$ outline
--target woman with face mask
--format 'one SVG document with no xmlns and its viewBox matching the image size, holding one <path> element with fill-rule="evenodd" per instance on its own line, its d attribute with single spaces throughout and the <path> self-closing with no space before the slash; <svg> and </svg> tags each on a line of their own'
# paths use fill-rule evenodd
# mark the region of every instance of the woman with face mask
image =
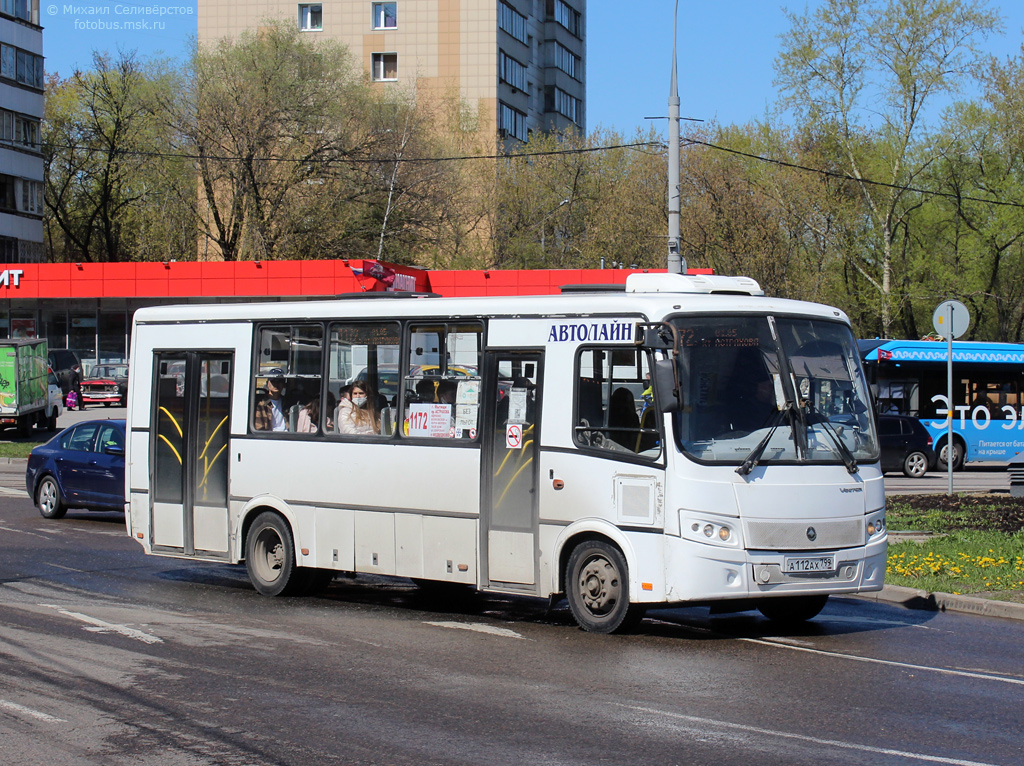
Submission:
<svg viewBox="0 0 1024 766">
<path fill-rule="evenodd" d="M 380 434 L 379 418 L 376 396 L 369 384 L 361 381 L 351 384 L 349 398 L 342 398 L 338 406 L 335 422 L 339 433 L 346 434 Z"/>
</svg>

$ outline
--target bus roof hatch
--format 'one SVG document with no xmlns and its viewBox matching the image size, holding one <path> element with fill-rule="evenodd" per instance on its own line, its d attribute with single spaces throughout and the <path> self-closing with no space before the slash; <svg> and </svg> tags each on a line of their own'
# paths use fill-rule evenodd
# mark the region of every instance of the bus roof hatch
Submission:
<svg viewBox="0 0 1024 766">
<path fill-rule="evenodd" d="M 715 275 L 692 275 L 657 273 L 638 273 L 629 275 L 626 280 L 626 292 L 639 293 L 695 293 L 763 296 L 764 292 L 756 281 L 747 277 L 731 277 Z"/>
</svg>

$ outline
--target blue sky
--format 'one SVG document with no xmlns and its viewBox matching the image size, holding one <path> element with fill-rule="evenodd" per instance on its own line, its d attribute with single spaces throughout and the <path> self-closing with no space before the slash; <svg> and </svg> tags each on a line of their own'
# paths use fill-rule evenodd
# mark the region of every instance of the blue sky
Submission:
<svg viewBox="0 0 1024 766">
<path fill-rule="evenodd" d="M 781 34 L 788 28 L 782 4 L 769 0 L 680 0 L 678 39 L 679 86 L 682 115 L 728 124 L 760 119 L 775 98 L 773 63 Z M 653 123 L 643 118 L 667 114 L 674 0 L 588 0 L 587 128 L 614 128 L 627 136 Z M 76 66 L 89 68 L 93 50 L 137 50 L 141 55 L 183 57 L 196 30 L 195 0 L 40 0 L 47 72 L 69 76 Z M 1020 53 L 1024 23 L 1024 3 L 1019 0 L 995 0 L 990 4 L 1005 16 L 1006 35 L 987 42 L 991 52 L 1002 57 Z M 124 22 L 136 23 L 141 28 L 123 29 Z M 804 1 L 789 3 L 793 9 L 803 9 Z M 662 131 L 665 119 L 653 122 Z"/>
</svg>

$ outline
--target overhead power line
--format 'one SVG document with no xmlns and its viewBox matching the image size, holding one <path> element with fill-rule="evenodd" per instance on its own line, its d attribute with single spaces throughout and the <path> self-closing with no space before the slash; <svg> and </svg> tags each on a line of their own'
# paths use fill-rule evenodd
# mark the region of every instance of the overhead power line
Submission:
<svg viewBox="0 0 1024 766">
<path fill-rule="evenodd" d="M 366 157 L 313 155 L 301 158 L 268 156 L 264 157 L 245 157 L 225 155 L 202 155 L 184 152 L 160 152 L 140 150 L 111 150 L 105 147 L 76 146 L 43 142 L 39 145 L 52 149 L 67 149 L 103 153 L 114 153 L 130 156 L 226 162 L 267 162 L 313 164 L 319 163 L 360 165 L 365 164 L 430 164 L 484 160 L 506 160 L 581 154 L 628 149 L 642 150 L 654 148 L 665 149 L 666 143 L 658 141 L 642 141 L 633 143 L 506 154 L 462 155 L 439 157 Z M 1003 207 L 1024 208 L 1024 203 L 964 195 L 907 185 L 903 185 L 854 176 L 848 173 L 812 167 L 748 152 L 690 137 L 680 139 L 690 145 L 697 145 L 756 161 L 831 178 L 960 201 L 966 201 Z"/>
<path fill-rule="evenodd" d="M 902 185 L 862 178 L 841 172 L 811 167 L 750 153 L 700 140 L 686 137 L 682 140 L 689 144 L 698 145 L 762 162 L 779 166 L 843 180 L 847 180 L 868 185 L 912 192 L 951 199 L 976 202 L 998 206 L 1024 208 L 1024 204 L 1016 202 L 993 199 L 979 198 L 906 185 Z"/>
<path fill-rule="evenodd" d="M 41 141 L 41 146 L 52 149 L 64 149 L 132 156 L 229 162 L 267 162 L 308 164 L 317 162 L 344 164 L 383 164 L 388 163 L 423 164 L 480 160 L 502 160 L 560 155 L 582 154 L 623 149 L 658 147 L 665 148 L 662 142 L 646 142 L 579 148 L 506 154 L 449 156 L 443 157 L 379 157 L 327 156 L 329 150 L 315 153 L 303 158 L 270 156 L 262 157 L 247 157 L 224 155 L 197 154 L 181 152 L 159 152 L 144 150 L 120 149 L 112 150 L 106 147 L 75 146 Z"/>
</svg>

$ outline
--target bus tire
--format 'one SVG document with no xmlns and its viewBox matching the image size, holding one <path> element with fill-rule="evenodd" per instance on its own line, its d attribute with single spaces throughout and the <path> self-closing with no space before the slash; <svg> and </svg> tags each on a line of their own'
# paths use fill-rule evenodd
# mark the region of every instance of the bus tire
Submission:
<svg viewBox="0 0 1024 766">
<path fill-rule="evenodd" d="M 569 558 L 566 573 L 565 591 L 570 610 L 579 627 L 588 632 L 605 634 L 625 631 L 637 625 L 644 616 L 644 606 L 630 603 L 628 571 L 624 556 L 616 547 L 603 541 L 592 540 L 583 542 L 576 546 Z"/>
<path fill-rule="evenodd" d="M 36 505 L 43 518 L 50 519 L 59 519 L 64 517 L 67 511 L 67 507 L 61 497 L 59 488 L 53 476 L 45 476 L 40 482 L 36 491 Z"/>
<path fill-rule="evenodd" d="M 807 621 L 818 615 L 824 607 L 828 599 L 828 594 L 812 596 L 800 596 L 773 598 L 767 598 L 760 601 L 757 608 L 765 618 L 777 623 L 792 625 Z"/>
<path fill-rule="evenodd" d="M 964 456 L 964 447 L 960 442 L 954 439 L 953 444 L 953 470 L 958 471 L 963 468 Z M 947 451 L 945 441 L 938 450 L 937 455 L 937 466 L 940 471 L 947 471 L 946 455 Z"/>
<path fill-rule="evenodd" d="M 279 514 L 271 511 L 264 511 L 258 515 L 249 529 L 246 539 L 246 568 L 250 579 L 256 590 L 263 595 L 270 596 L 290 595 L 307 584 L 307 578 L 301 576 L 295 561 L 293 537 L 289 526 Z"/>
</svg>

